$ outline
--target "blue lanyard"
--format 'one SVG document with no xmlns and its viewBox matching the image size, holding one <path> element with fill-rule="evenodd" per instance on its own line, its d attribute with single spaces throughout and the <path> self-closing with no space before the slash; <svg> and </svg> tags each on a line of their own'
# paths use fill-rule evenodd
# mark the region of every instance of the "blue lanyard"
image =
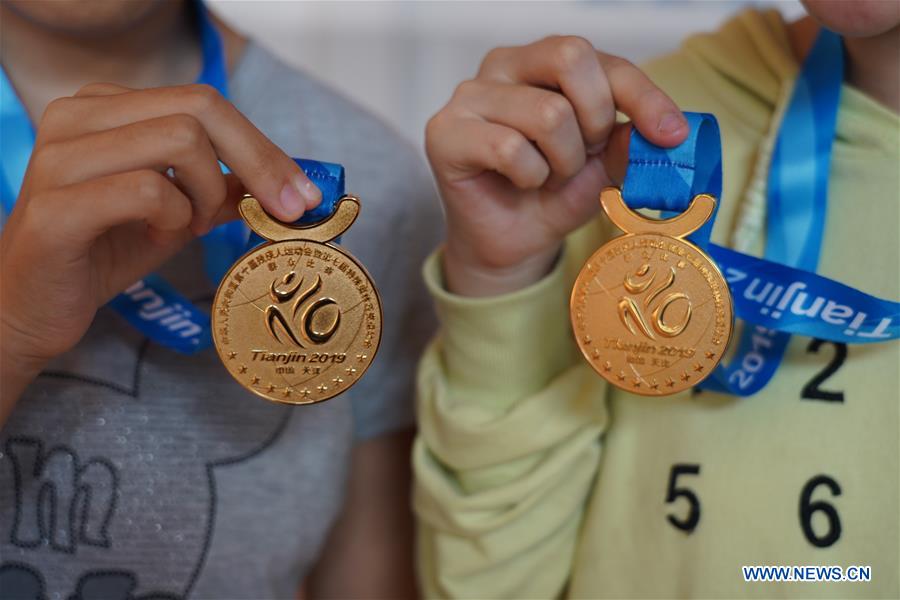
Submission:
<svg viewBox="0 0 900 600">
<path fill-rule="evenodd" d="M 843 51 L 840 36 L 823 28 L 802 67 L 778 131 L 768 177 L 766 258 L 756 258 L 708 242 L 714 217 L 690 238 L 718 263 L 731 287 L 736 316 L 746 322 L 735 353 L 727 365 L 721 365 L 699 387 L 743 397 L 758 392 L 772 379 L 782 360 L 792 334 L 850 343 L 880 342 L 900 338 L 900 303 L 879 299 L 815 273 L 824 234 L 829 168 L 843 74 Z M 685 113 L 692 133 L 677 149 L 662 149 L 650 143 L 634 129 L 631 138 L 628 173 L 623 187 L 623 198 L 630 207 L 682 212 L 696 194 L 707 193 L 721 200 L 721 145 L 718 126 L 712 115 Z"/>
<path fill-rule="evenodd" d="M 177 351 L 188 354 L 208 348 L 212 343 L 209 316 L 184 297 L 159 275 L 151 274 L 129 287 L 109 303 L 123 318 L 152 340 Z M 12 212 L 35 142 L 35 131 L 4 70 L 0 69 L 0 198 L 3 219 Z M 205 270 L 211 282 L 218 283 L 230 267 L 247 249 L 261 241 L 256 235 L 252 235 L 242 222 L 235 221 L 216 228 L 203 237 Z M 201 42 L 203 66 L 197 81 L 212 86 L 228 98 L 227 68 L 221 39 L 202 2 L 194 3 Z M 341 165 L 294 158 L 296 162 L 322 191 L 322 203 L 304 215 L 302 223 L 315 222 L 329 215 L 344 192 L 344 170 Z"/>
</svg>

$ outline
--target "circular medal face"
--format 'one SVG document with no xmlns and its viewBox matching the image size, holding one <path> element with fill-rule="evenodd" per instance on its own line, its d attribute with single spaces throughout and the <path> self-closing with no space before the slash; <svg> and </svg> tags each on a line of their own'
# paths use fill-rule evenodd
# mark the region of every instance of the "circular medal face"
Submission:
<svg viewBox="0 0 900 600">
<path fill-rule="evenodd" d="M 324 401 L 341 393 L 358 381 L 371 363 L 379 346 L 382 324 L 382 312 L 377 292 L 367 272 L 355 259 L 334 246 L 309 240 L 294 240 L 263 244 L 247 253 L 232 266 L 220 285 L 213 304 L 212 323 L 216 348 L 227 369 L 239 383 L 259 396 L 282 403 L 306 404 Z"/>
<path fill-rule="evenodd" d="M 586 263 L 575 282 L 570 303 L 572 323 L 578 345 L 591 366 L 610 383 L 628 392 L 645 395 L 664 395 L 673 394 L 695 386 L 713 371 L 727 348 L 733 325 L 733 310 L 730 292 L 726 282 L 715 264 L 694 245 L 681 239 L 659 234 L 632 234 L 615 238 L 596 251 Z"/>
</svg>

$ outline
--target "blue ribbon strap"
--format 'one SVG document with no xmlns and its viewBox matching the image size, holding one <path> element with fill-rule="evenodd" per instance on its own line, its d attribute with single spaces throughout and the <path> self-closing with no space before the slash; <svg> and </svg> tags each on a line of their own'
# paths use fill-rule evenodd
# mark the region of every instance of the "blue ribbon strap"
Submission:
<svg viewBox="0 0 900 600">
<path fill-rule="evenodd" d="M 197 80 L 198 83 L 203 83 L 213 87 L 226 98 L 229 96 L 228 89 L 227 68 L 224 48 L 221 38 L 201 0 L 195 0 L 194 5 L 194 13 L 201 40 L 202 64 L 201 72 Z"/>
<path fill-rule="evenodd" d="M 843 73 L 843 50 L 840 36 L 823 28 L 805 61 L 797 78 L 777 136 L 769 171 L 767 197 L 767 241 L 765 256 L 771 260 L 811 271 L 817 268 L 825 224 L 832 143 L 834 139 Z"/>
<path fill-rule="evenodd" d="M 118 312 L 128 323 L 156 342 L 184 354 L 191 354 L 210 347 L 212 343 L 210 317 L 185 298 L 159 275 L 151 274 L 131 286 L 111 300 L 108 305 Z"/>
<path fill-rule="evenodd" d="M 676 148 L 662 148 L 649 142 L 633 127 L 629 149 L 629 164 L 622 190 L 623 197 L 632 209 L 646 208 L 660 210 L 666 213 L 682 213 L 696 195 L 704 193 L 720 199 L 722 184 L 721 146 L 718 123 L 712 115 L 700 113 L 684 113 L 690 129 L 687 139 Z M 716 212 L 707 223 L 688 239 L 702 248 L 708 244 Z"/>
<path fill-rule="evenodd" d="M 3 211 L 7 215 L 11 213 L 19 190 L 22 184 L 35 140 L 35 133 L 24 105 L 20 102 L 4 70 L 0 69 L 0 152 L 2 156 L 0 163 L 0 199 Z M 25 152 L 16 150 L 26 148 Z"/>
<path fill-rule="evenodd" d="M 740 253 L 712 243 L 707 250 L 716 263 L 721 266 L 732 293 L 736 315 L 746 322 L 768 330 L 819 338 L 835 342 L 856 343 L 882 342 L 900 337 L 900 303 L 878 298 L 836 281 L 799 269 Z"/>
</svg>

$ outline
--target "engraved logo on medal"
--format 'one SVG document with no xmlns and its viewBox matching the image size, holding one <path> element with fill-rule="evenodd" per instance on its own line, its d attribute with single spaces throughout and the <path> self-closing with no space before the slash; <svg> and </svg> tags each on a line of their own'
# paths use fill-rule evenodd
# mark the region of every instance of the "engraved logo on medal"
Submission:
<svg viewBox="0 0 900 600">
<path fill-rule="evenodd" d="M 683 292 L 671 292 L 662 298 L 652 310 L 651 317 L 652 331 L 648 325 L 641 308 L 632 297 L 622 297 L 618 304 L 618 313 L 621 321 L 633 335 L 638 330 L 649 339 L 656 339 L 653 330 L 660 336 L 671 338 L 677 336 L 684 331 L 690 321 L 692 306 L 689 297 Z M 649 310 L 652 302 L 663 292 L 673 286 L 676 275 L 674 267 L 669 267 L 664 281 L 659 282 L 658 288 L 651 288 L 659 271 L 650 272 L 650 265 L 645 263 L 633 274 L 627 275 L 624 280 L 624 287 L 631 295 L 638 295 L 646 291 L 642 305 Z M 686 309 L 681 322 L 676 325 L 668 325 L 665 319 L 667 309 L 678 300 L 686 300 Z"/>
<path fill-rule="evenodd" d="M 298 295 L 305 279 L 292 270 L 280 278 L 276 278 L 270 286 L 269 295 L 273 303 L 267 307 L 264 314 L 266 327 L 272 338 L 281 343 L 286 344 L 282 336 L 295 345 L 302 348 L 326 343 L 335 333 L 340 323 L 341 311 L 335 300 L 327 296 L 311 299 L 322 287 L 322 278 L 317 273 L 314 282 Z M 294 299 L 289 312 L 290 317 L 285 317 L 281 307 Z M 280 290 L 279 285 L 288 287 Z"/>
</svg>

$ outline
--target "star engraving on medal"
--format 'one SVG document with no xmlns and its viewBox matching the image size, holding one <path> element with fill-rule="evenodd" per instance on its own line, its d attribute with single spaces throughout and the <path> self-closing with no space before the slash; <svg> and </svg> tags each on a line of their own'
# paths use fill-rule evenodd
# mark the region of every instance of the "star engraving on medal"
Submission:
<svg viewBox="0 0 900 600">
<path fill-rule="evenodd" d="M 683 371 L 680 377 L 682 381 L 688 382 L 691 378 L 691 375 L 686 372 Z"/>
<path fill-rule="evenodd" d="M 687 265 L 687 264 L 684 260 L 680 260 L 676 265 L 679 269 L 684 269 Z"/>
<path fill-rule="evenodd" d="M 324 384 L 319 384 L 316 389 L 321 393 L 323 393 L 327 391 L 328 389 L 328 387 Z"/>
<path fill-rule="evenodd" d="M 624 371 L 620 371 L 618 375 L 617 374 L 617 379 L 620 381 L 625 381 L 626 377 Z"/>
<path fill-rule="evenodd" d="M 335 383 L 335 387 L 340 387 L 340 385 L 345 381 L 340 377 L 339 376 L 332 379 L 332 382 Z"/>
<path fill-rule="evenodd" d="M 357 354 L 356 357 L 358 361 L 358 362 L 362 363 L 363 362 L 368 358 L 366 354 Z"/>
<path fill-rule="evenodd" d="M 606 372 L 610 372 L 612 367 L 612 366 L 611 362 L 607 360 L 604 364 L 603 367 L 604 371 Z"/>
<path fill-rule="evenodd" d="M 245 365 L 241 365 L 240 369 L 239 367 L 239 372 L 240 374 L 244 374 L 247 373 L 247 366 Z"/>
<path fill-rule="evenodd" d="M 299 392 L 304 398 L 308 398 L 309 397 L 311 393 L 309 389 L 308 388 L 304 388 Z"/>
<path fill-rule="evenodd" d="M 276 387 L 274 384 L 269 384 L 267 388 L 267 392 L 271 393 L 275 391 Z"/>
<path fill-rule="evenodd" d="M 585 335 L 583 338 L 583 343 L 587 345 L 589 345 L 592 343 L 592 339 L 590 335 Z"/>
<path fill-rule="evenodd" d="M 656 379 L 653 379 L 650 384 L 650 388 L 655 390 L 659 388 L 659 384 Z"/>
<path fill-rule="evenodd" d="M 284 390 L 283 395 L 284 397 L 288 397 L 291 395 L 291 391 L 290 388 L 286 387 Z"/>
<path fill-rule="evenodd" d="M 260 378 L 258 376 L 254 376 L 251 382 L 252 385 L 258 384 L 260 382 Z"/>
<path fill-rule="evenodd" d="M 704 370 L 704 366 L 699 363 L 696 363 L 693 368 L 694 371 L 697 372 L 701 372 Z"/>
<path fill-rule="evenodd" d="M 355 377 L 356 373 L 357 373 L 357 369 L 353 367 L 349 367 L 344 371 L 347 373 L 348 377 Z"/>
<path fill-rule="evenodd" d="M 675 383 L 675 382 L 672 378 L 668 377 L 667 376 L 665 384 L 669 387 L 674 387 Z"/>
<path fill-rule="evenodd" d="M 715 357 L 715 353 L 710 351 L 706 351 L 708 352 L 705 352 L 705 357 L 709 360 L 713 360 Z"/>
<path fill-rule="evenodd" d="M 641 382 L 640 378 L 636 377 L 632 380 L 633 387 L 637 388 L 641 387 Z"/>
<path fill-rule="evenodd" d="M 232 351 L 230 352 L 229 353 L 229 359 L 235 359 L 237 355 L 237 353 L 238 352 Z"/>
<path fill-rule="evenodd" d="M 601 355 L 599 350 L 595 348 L 592 353 L 593 358 L 595 359 L 599 359 Z"/>
</svg>

